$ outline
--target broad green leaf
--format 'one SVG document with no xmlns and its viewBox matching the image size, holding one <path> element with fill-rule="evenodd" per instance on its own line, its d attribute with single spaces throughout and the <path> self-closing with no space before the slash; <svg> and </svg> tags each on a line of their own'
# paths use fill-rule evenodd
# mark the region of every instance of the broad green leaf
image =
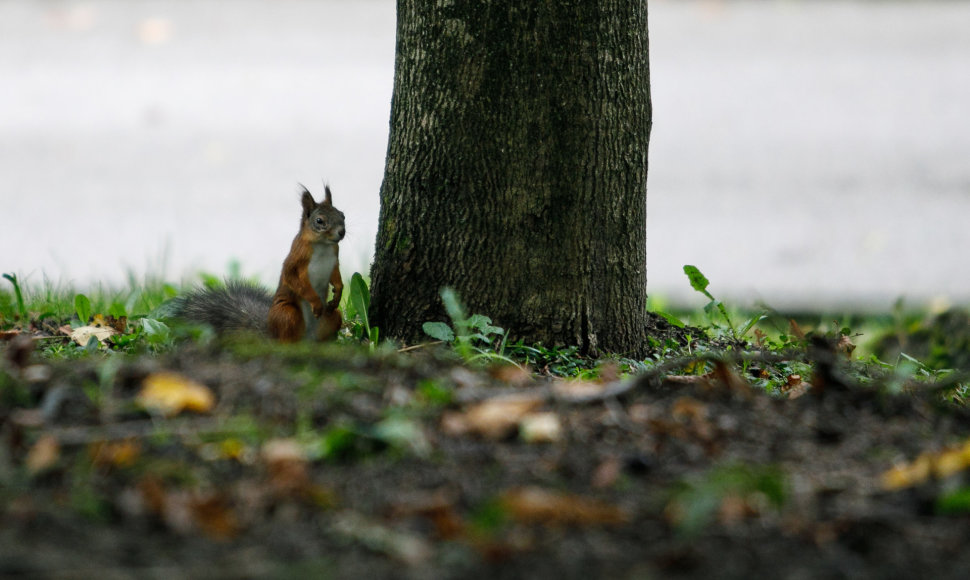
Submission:
<svg viewBox="0 0 970 580">
<path fill-rule="evenodd" d="M 714 297 L 707 291 L 709 280 L 701 273 L 699 269 L 692 265 L 686 265 L 682 268 L 689 279 L 693 289 L 703 294 L 713 301 Z"/>
<path fill-rule="evenodd" d="M 672 315 L 665 312 L 660 311 L 656 311 L 656 313 L 665 319 L 669 323 L 673 326 L 680 328 L 685 328 L 685 323 L 676 317 Z"/>
<path fill-rule="evenodd" d="M 108 311 L 108 314 L 117 318 L 126 317 L 127 315 L 127 310 L 124 304 L 120 302 L 116 301 L 111 304 Z"/>
<path fill-rule="evenodd" d="M 358 273 L 354 273 L 351 279 L 350 288 L 350 295 L 351 303 L 361 320 L 365 328 L 370 332 L 369 315 L 370 296 L 368 287 L 362 276 Z"/>
<path fill-rule="evenodd" d="M 158 320 L 150 318 L 142 318 L 140 322 L 142 330 L 150 344 L 156 344 L 164 342 L 170 338 L 170 328 L 164 323 Z"/>
<path fill-rule="evenodd" d="M 76 313 L 82 325 L 87 324 L 91 315 L 91 304 L 89 299 L 83 294 L 77 294 L 75 297 L 74 304 Z"/>
<path fill-rule="evenodd" d="M 468 319 L 467 323 L 470 328 L 477 330 L 481 333 L 486 335 L 493 334 L 500 334 L 504 333 L 504 329 L 491 325 L 491 319 L 485 315 L 475 314 Z"/>
<path fill-rule="evenodd" d="M 437 340 L 440 340 L 444 342 L 450 342 L 454 341 L 455 337 L 454 333 L 450 327 L 446 324 L 441 322 L 427 322 L 422 325 L 423 332 L 428 335 Z"/>
</svg>

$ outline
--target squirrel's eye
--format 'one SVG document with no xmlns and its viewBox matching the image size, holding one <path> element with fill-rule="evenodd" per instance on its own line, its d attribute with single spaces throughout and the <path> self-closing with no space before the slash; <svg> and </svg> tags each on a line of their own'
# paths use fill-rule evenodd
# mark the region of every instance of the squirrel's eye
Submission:
<svg viewBox="0 0 970 580">
<path fill-rule="evenodd" d="M 315 221 L 316 224 L 321 226 L 325 225 L 325 220 L 321 217 L 317 217 Z"/>
</svg>

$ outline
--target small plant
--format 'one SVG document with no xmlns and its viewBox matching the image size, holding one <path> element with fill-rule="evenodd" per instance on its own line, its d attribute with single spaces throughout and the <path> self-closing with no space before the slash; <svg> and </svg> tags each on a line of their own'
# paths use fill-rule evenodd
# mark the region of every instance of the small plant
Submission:
<svg viewBox="0 0 970 580">
<path fill-rule="evenodd" d="M 372 351 L 376 346 L 379 339 L 379 329 L 370 325 L 369 318 L 370 296 L 367 284 L 361 275 L 355 272 L 351 278 L 350 287 L 350 304 L 360 323 L 359 331 L 355 332 L 359 339 L 368 339 Z"/>
<path fill-rule="evenodd" d="M 18 313 L 22 324 L 29 322 L 29 315 L 25 305 L 21 288 L 16 274 L 12 273 L 8 274 L 4 272 L 3 277 L 9 281 L 13 286 L 17 304 Z"/>
<path fill-rule="evenodd" d="M 718 312 L 727 324 L 734 339 L 741 340 L 759 321 L 766 319 L 766 312 L 760 312 L 746 321 L 739 332 L 723 303 L 715 298 L 707 289 L 710 283 L 708 279 L 702 274 L 698 268 L 692 265 L 686 265 L 682 268 L 690 281 L 692 288 L 707 297 L 710 301 L 703 309 L 713 325 L 714 321 L 714 310 Z"/>
<path fill-rule="evenodd" d="M 580 355 L 576 346 L 562 347 L 547 347 L 541 344 L 526 345 L 521 340 L 507 346 L 505 350 L 509 355 L 525 365 L 539 369 L 543 372 L 562 377 L 575 377 L 582 373 L 593 369 L 595 362 Z"/>
<path fill-rule="evenodd" d="M 467 361 L 483 358 L 501 360 L 514 364 L 512 360 L 500 353 L 504 348 L 505 332 L 501 327 L 493 326 L 490 318 L 479 314 L 467 316 L 457 294 L 453 289 L 446 287 L 441 290 L 441 297 L 447 312 L 452 321 L 452 327 L 442 322 L 425 322 L 422 327 L 423 331 L 432 338 L 448 343 L 454 343 L 455 350 Z M 500 347 L 491 351 L 487 350 L 498 338 L 502 338 Z M 474 346 L 475 342 L 481 344 L 486 348 Z"/>
<path fill-rule="evenodd" d="M 91 303 L 89 298 L 83 294 L 77 294 L 74 299 L 74 303 L 75 311 L 79 320 L 80 326 L 86 325 L 90 319 L 91 313 Z"/>
</svg>

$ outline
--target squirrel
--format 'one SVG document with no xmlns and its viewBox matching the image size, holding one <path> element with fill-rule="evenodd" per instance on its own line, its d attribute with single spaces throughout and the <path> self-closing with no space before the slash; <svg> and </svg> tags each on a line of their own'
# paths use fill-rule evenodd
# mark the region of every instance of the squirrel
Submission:
<svg viewBox="0 0 970 580">
<path fill-rule="evenodd" d="M 218 332 L 241 331 L 256 331 L 283 342 L 296 342 L 304 339 L 322 341 L 334 339 L 342 325 L 342 315 L 338 307 L 342 295 L 343 283 L 339 270 L 338 245 L 345 235 L 345 215 L 334 207 L 329 186 L 325 186 L 325 199 L 319 204 L 302 184 L 302 211 L 300 228 L 283 263 L 278 289 L 272 297 L 260 286 L 243 282 L 229 281 L 224 288 L 201 288 L 175 300 L 174 315 L 182 319 L 211 325 Z M 331 285 L 334 296 L 326 303 Z"/>
</svg>

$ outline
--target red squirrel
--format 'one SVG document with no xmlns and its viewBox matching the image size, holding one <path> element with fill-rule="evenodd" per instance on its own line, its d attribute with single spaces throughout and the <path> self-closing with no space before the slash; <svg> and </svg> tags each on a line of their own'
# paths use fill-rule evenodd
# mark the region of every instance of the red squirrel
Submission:
<svg viewBox="0 0 970 580">
<path fill-rule="evenodd" d="M 326 341 L 334 339 L 342 325 L 342 314 L 338 308 L 342 294 L 343 284 L 339 270 L 338 245 L 345 235 L 345 215 L 333 207 L 331 189 L 325 185 L 325 198 L 319 205 L 307 189 L 302 186 L 302 210 L 300 228 L 283 263 L 278 289 L 272 297 L 257 285 L 230 280 L 224 288 L 201 288 L 175 300 L 172 315 L 189 321 L 208 324 L 220 332 L 237 331 L 258 331 L 283 342 L 306 340 Z M 334 297 L 326 301 L 332 285 Z"/>
<path fill-rule="evenodd" d="M 338 245 L 345 235 L 344 214 L 332 206 L 332 196 L 329 186 L 325 186 L 325 199 L 318 205 L 304 186 L 301 201 L 303 210 L 300 229 L 283 264 L 279 284 L 268 313 L 268 329 L 270 336 L 284 342 L 295 342 L 304 338 L 323 341 L 335 338 L 342 324 L 342 315 L 338 308 L 342 294 L 343 284 L 339 270 Z M 333 298 L 325 304 L 330 286 L 333 286 Z"/>
</svg>

